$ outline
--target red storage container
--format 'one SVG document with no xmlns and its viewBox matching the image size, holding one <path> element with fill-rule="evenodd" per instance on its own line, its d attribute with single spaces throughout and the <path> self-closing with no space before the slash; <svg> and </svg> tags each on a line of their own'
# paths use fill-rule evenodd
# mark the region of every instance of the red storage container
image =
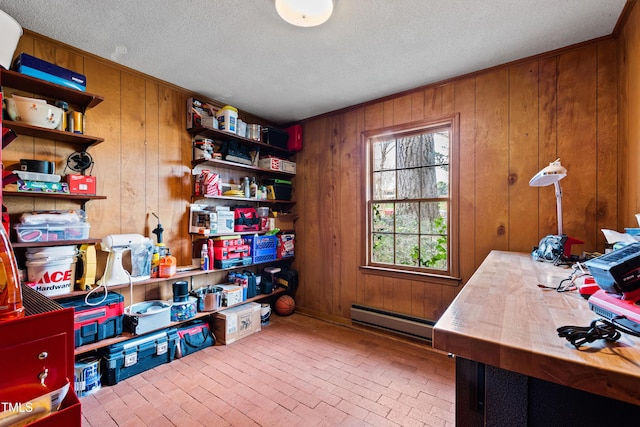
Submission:
<svg viewBox="0 0 640 427">
<path fill-rule="evenodd" d="M 298 124 L 287 127 L 285 130 L 288 135 L 287 149 L 290 151 L 298 151 L 302 150 L 302 126 Z"/>
</svg>

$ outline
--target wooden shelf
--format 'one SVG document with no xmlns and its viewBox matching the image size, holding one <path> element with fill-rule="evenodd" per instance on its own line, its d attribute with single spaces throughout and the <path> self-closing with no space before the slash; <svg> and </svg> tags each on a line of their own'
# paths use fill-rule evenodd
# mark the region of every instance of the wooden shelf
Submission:
<svg viewBox="0 0 640 427">
<path fill-rule="evenodd" d="M 295 153 L 288 150 L 238 135 L 210 128 L 199 126 L 201 127 L 194 127 L 186 130 L 193 136 L 200 135 L 214 140 L 223 141 L 236 141 L 245 145 L 248 145 L 252 147 L 257 147 L 273 153 L 278 153 L 286 157 L 292 156 Z"/>
<path fill-rule="evenodd" d="M 19 122 L 6 120 L 2 122 L 3 127 L 13 130 L 17 134 L 54 140 L 60 142 L 66 142 L 81 147 L 87 148 L 105 141 L 103 138 L 82 134 L 78 134 L 54 129 L 48 129 Z"/>
<path fill-rule="evenodd" d="M 167 278 L 154 278 L 143 280 L 135 281 L 131 284 L 135 287 L 172 280 L 174 280 L 215 273 L 240 269 L 244 269 L 253 266 L 278 263 L 279 262 L 292 262 L 296 257 L 287 257 L 270 261 L 226 268 L 222 269 L 202 270 L 194 266 L 192 270 L 179 271 L 174 275 Z M 50 297 L 52 299 L 56 299 L 87 294 L 87 291 L 72 291 L 72 292 Z M 129 283 L 120 283 L 107 286 L 110 290 L 115 289 L 119 289 L 129 287 Z M 22 247 L 35 246 L 39 244 L 17 243 L 12 243 L 12 247 Z M 40 243 L 53 243 L 51 242 L 37 242 Z M 102 240 L 98 240 L 94 243 L 98 243 Z M 51 245 L 41 245 L 44 246 L 53 246 Z"/>
<path fill-rule="evenodd" d="M 210 165 L 216 167 L 224 167 L 241 170 L 249 170 L 259 172 L 259 173 L 293 178 L 297 174 L 287 172 L 270 170 L 261 168 L 255 166 L 247 165 L 239 163 L 216 159 L 198 159 L 192 161 L 192 167 L 194 168 L 198 166 L 206 165 Z"/>
<path fill-rule="evenodd" d="M 47 198 L 64 199 L 84 201 L 106 199 L 106 196 L 91 195 L 73 194 L 50 193 L 36 192 L 25 192 L 9 190 L 3 190 L 3 196 L 22 197 L 30 197 Z"/>
<path fill-rule="evenodd" d="M 85 110 L 94 107 L 103 101 L 103 97 L 52 83 L 17 72 L 0 68 L 0 83 L 5 86 L 51 98 L 63 100 L 73 105 L 82 106 Z"/>
<path fill-rule="evenodd" d="M 194 200 L 201 199 L 208 199 L 229 200 L 233 200 L 237 201 L 258 203 L 279 204 L 290 204 L 292 205 L 296 203 L 295 201 L 287 200 L 262 199 L 240 197 L 226 196 L 193 196 Z"/>
<path fill-rule="evenodd" d="M 285 288 L 276 288 L 271 294 L 261 294 L 237 304 L 227 307 L 222 307 L 216 310 L 205 312 L 198 312 L 195 317 L 184 321 L 172 322 L 158 329 L 163 329 L 169 327 L 175 327 L 190 321 L 206 317 L 225 310 L 229 308 L 238 306 L 252 302 L 260 301 L 285 293 Z M 125 332 L 119 336 L 102 340 L 94 343 L 84 345 L 76 348 L 74 353 L 77 355 L 83 354 L 104 347 L 131 339 L 137 337 L 129 332 Z"/>
</svg>

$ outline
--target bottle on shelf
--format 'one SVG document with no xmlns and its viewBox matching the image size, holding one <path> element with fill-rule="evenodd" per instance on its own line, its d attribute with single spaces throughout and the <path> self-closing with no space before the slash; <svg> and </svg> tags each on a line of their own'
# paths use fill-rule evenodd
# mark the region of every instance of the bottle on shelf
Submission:
<svg viewBox="0 0 640 427">
<path fill-rule="evenodd" d="M 203 244 L 202 246 L 201 253 L 200 261 L 201 269 L 204 270 L 209 270 L 209 263 L 210 263 L 207 245 Z"/>
<path fill-rule="evenodd" d="M 212 270 L 214 265 L 214 243 L 212 239 L 208 239 L 207 241 L 207 245 L 208 255 L 209 261 L 208 270 Z"/>
<path fill-rule="evenodd" d="M 21 283 L 16 258 L 7 234 L 5 231 L 4 226 L 0 226 L 0 321 L 9 320 L 19 318 L 24 316 L 24 309 L 22 301 Z"/>
<path fill-rule="evenodd" d="M 244 180 L 243 185 L 244 197 L 246 198 L 250 198 L 251 194 L 251 191 L 249 177 L 245 177 Z"/>
<path fill-rule="evenodd" d="M 258 185 L 257 185 L 255 177 L 253 177 L 250 186 L 250 197 L 253 198 L 257 198 L 258 196 Z"/>
<path fill-rule="evenodd" d="M 174 276 L 177 272 L 177 261 L 176 257 L 172 256 L 170 252 L 169 248 L 165 248 L 166 250 L 165 254 L 160 260 L 158 270 L 158 277 L 163 278 L 168 278 Z"/>
</svg>

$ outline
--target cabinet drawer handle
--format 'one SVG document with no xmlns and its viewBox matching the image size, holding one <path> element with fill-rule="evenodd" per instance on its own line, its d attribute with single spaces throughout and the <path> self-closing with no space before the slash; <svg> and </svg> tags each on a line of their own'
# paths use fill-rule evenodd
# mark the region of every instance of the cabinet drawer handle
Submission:
<svg viewBox="0 0 640 427">
<path fill-rule="evenodd" d="M 38 355 L 38 359 L 41 360 L 43 360 L 47 358 L 48 356 L 48 352 L 44 351 L 42 352 Z"/>
<path fill-rule="evenodd" d="M 39 378 L 42 386 L 45 386 L 45 381 L 48 375 L 48 368 L 44 368 L 46 369 L 38 375 Z"/>
</svg>

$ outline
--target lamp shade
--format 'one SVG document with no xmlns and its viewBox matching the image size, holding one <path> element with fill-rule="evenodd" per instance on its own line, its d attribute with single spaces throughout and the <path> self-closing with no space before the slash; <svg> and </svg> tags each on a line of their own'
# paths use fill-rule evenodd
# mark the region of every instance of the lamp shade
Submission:
<svg viewBox="0 0 640 427">
<path fill-rule="evenodd" d="M 561 164 L 559 159 L 555 160 L 557 161 L 552 162 L 546 167 L 541 170 L 529 181 L 529 185 L 535 187 L 547 186 L 555 183 L 567 176 L 567 170 Z"/>
<path fill-rule="evenodd" d="M 290 24 L 302 27 L 310 27 L 319 25 L 327 21 L 330 17 L 333 11 L 333 0 L 275 0 L 275 4 L 276 10 L 280 17 Z"/>
</svg>

